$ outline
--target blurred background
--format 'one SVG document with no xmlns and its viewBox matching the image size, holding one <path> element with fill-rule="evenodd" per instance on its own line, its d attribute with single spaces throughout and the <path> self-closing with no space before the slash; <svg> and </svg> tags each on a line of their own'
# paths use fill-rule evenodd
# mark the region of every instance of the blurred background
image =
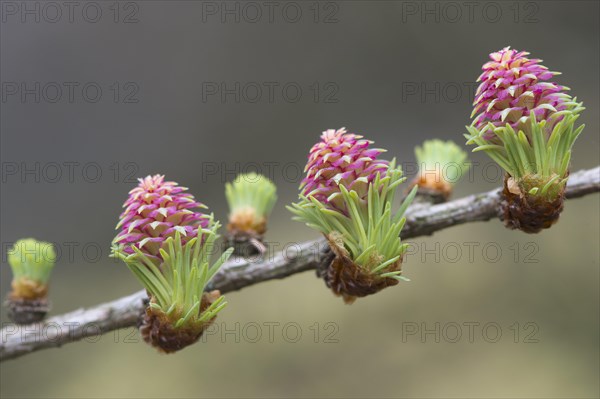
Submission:
<svg viewBox="0 0 600 399">
<path fill-rule="evenodd" d="M 473 2 L 349 1 L 242 2 L 162 1 L 35 2 L 2 1 L 1 32 L 1 227 L 2 257 L 0 295 L 8 294 L 11 276 L 5 249 L 18 239 L 29 236 L 56 243 L 60 257 L 50 284 L 54 315 L 118 298 L 141 288 L 125 266 L 107 257 L 121 205 L 138 177 L 159 172 L 185 186 L 223 221 L 227 216 L 223 185 L 239 172 L 258 170 L 276 181 L 280 195 L 266 235 L 274 250 L 318 235 L 290 218 L 284 206 L 295 200 L 308 150 L 324 129 L 344 126 L 373 140 L 414 174 L 414 146 L 435 137 L 464 142 L 476 80 L 489 53 L 510 45 L 542 59 L 587 107 L 580 121 L 588 125 L 574 148 L 572 171 L 599 165 L 599 3 L 595 1 Z M 310 272 L 227 294 L 229 307 L 218 316 L 217 331 L 177 355 L 160 355 L 142 342 L 134 329 L 123 330 L 1 363 L 1 397 L 599 397 L 599 196 L 592 195 L 568 202 L 557 226 L 536 236 L 508 230 L 497 220 L 452 228 L 414 241 L 403 270 L 411 281 L 346 306 Z M 481 153 L 472 155 L 473 173 L 456 186 L 456 198 L 500 186 L 500 171 Z M 9 321 L 2 308 L 1 322 Z"/>
</svg>

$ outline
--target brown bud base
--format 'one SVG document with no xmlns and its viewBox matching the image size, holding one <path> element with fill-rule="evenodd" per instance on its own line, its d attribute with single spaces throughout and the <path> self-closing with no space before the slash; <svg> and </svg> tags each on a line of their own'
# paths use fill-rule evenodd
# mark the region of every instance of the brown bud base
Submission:
<svg viewBox="0 0 600 399">
<path fill-rule="evenodd" d="M 244 232 L 249 234 L 262 235 L 266 232 L 267 222 L 265 217 L 257 215 L 254 209 L 248 207 L 246 208 L 238 209 L 231 214 L 229 218 L 229 222 L 226 229 L 230 232 Z"/>
<path fill-rule="evenodd" d="M 442 192 L 428 188 L 419 186 L 417 192 L 415 199 L 413 201 L 414 204 L 424 203 L 427 204 L 440 204 L 448 201 L 448 199 L 450 196 L 450 192 Z"/>
<path fill-rule="evenodd" d="M 5 301 L 5 305 L 8 311 L 9 318 L 14 322 L 18 324 L 30 324 L 39 322 L 44 319 L 50 308 L 49 302 L 47 298 L 25 299 L 12 296 L 14 295 L 9 295 Z"/>
<path fill-rule="evenodd" d="M 145 342 L 156 348 L 163 353 L 174 353 L 198 341 L 205 329 L 213 323 L 215 318 L 209 320 L 203 323 L 175 328 L 173 322 L 162 312 L 148 306 L 142 316 L 139 328 L 140 333 Z M 200 309 L 200 313 L 207 309 L 221 294 L 216 290 L 209 293 L 203 293 Z"/>
<path fill-rule="evenodd" d="M 387 277 L 381 277 L 377 274 L 373 274 L 356 264 L 347 256 L 347 252 L 327 237 L 330 249 L 317 268 L 317 276 L 324 279 L 325 283 L 333 292 L 337 296 L 341 296 L 346 304 L 351 304 L 358 298 L 374 294 L 387 287 L 398 284 L 398 280 Z M 401 270 L 401 260 L 391 265 L 380 273 Z"/>
<path fill-rule="evenodd" d="M 407 192 L 409 192 L 415 185 L 418 186 L 416 201 L 425 202 L 432 204 L 437 204 L 446 202 L 452 194 L 452 185 L 443 179 L 443 177 L 439 174 L 425 174 L 414 179 Z"/>
<path fill-rule="evenodd" d="M 225 243 L 228 248 L 234 248 L 233 256 L 250 257 L 264 254 L 266 251 L 266 246 L 263 240 L 263 236 L 255 233 L 236 230 L 234 231 L 228 231 L 224 236 Z"/>
<path fill-rule="evenodd" d="M 529 234 L 539 233 L 542 229 L 547 229 L 557 222 L 564 206 L 565 193 L 563 188 L 554 199 L 550 201 L 546 198 L 540 195 L 531 195 L 520 190 L 518 186 L 511 177 L 505 176 L 503 192 L 502 190 L 501 213 L 500 218 L 504 221 L 505 226 L 511 229 L 517 229 Z"/>
<path fill-rule="evenodd" d="M 10 295 L 14 298 L 27 299 L 29 300 L 42 299 L 46 298 L 48 293 L 48 285 L 44 283 L 38 281 L 32 280 L 26 277 L 22 277 L 18 279 L 14 279 L 11 283 L 12 291 Z"/>
</svg>

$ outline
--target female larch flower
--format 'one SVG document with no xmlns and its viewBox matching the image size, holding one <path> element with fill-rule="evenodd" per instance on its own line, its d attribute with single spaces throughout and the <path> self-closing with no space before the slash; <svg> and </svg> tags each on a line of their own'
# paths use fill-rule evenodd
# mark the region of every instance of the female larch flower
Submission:
<svg viewBox="0 0 600 399">
<path fill-rule="evenodd" d="M 129 197 L 123 205 L 125 209 L 122 213 L 116 229 L 122 229 L 113 241 L 114 245 L 123 247 L 123 251 L 128 254 L 133 254 L 132 243 L 153 261 L 160 262 L 160 251 L 168 237 L 174 237 L 176 232 L 180 232 L 184 244 L 196 235 L 198 227 L 204 228 L 208 227 L 208 216 L 200 212 L 192 211 L 197 208 L 207 208 L 202 204 L 196 201 L 192 195 L 186 192 L 187 188 L 179 186 L 174 182 L 164 181 L 164 175 L 156 175 L 138 179 L 139 185 L 129 192 Z"/>
<path fill-rule="evenodd" d="M 12 290 L 8 295 L 6 303 L 9 316 L 14 322 L 21 324 L 27 324 L 40 321 L 44 318 L 48 311 L 50 306 L 47 298 L 50 276 L 55 264 L 56 256 L 52 243 L 38 241 L 32 238 L 17 241 L 7 253 L 8 262 L 13 273 L 13 277 L 11 285 Z"/>
<path fill-rule="evenodd" d="M 346 132 L 345 127 L 337 130 L 331 129 L 324 131 L 321 136 L 321 140 L 311 148 L 305 170 L 306 176 L 301 183 L 301 193 L 306 197 L 312 197 L 334 209 L 344 212 L 349 211 L 344 206 L 338 186 L 344 186 L 350 191 L 355 191 L 363 201 L 367 194 L 368 184 L 372 182 L 378 173 L 383 177 L 388 167 L 388 161 L 376 158 L 386 150 L 369 147 L 373 142 L 362 138 L 362 136 Z"/>
<path fill-rule="evenodd" d="M 163 352 L 172 353 L 197 341 L 207 326 L 213 322 L 217 314 L 226 304 L 225 299 L 218 290 L 204 292 L 211 279 L 231 254 L 232 249 L 225 251 L 216 262 L 210 262 L 216 246 L 220 224 L 213 217 L 191 209 L 204 207 L 190 194 L 183 193 L 187 189 L 172 182 L 165 182 L 163 176 L 156 175 L 140 179 L 140 185 L 131 191 L 117 228 L 123 228 L 115 239 L 112 256 L 123 260 L 131 271 L 146 289 L 149 295 L 148 305 L 139 328 L 143 339 L 148 343 Z"/>
<path fill-rule="evenodd" d="M 478 129 L 485 129 L 489 123 L 496 127 L 501 127 L 508 124 L 515 130 L 526 130 L 530 115 L 534 115 L 536 120 L 547 120 L 545 130 L 551 131 L 553 126 L 560 118 L 560 114 L 552 117 L 555 113 L 568 109 L 572 98 L 564 92 L 569 89 L 550 80 L 559 72 L 552 72 L 539 63 L 543 60 L 526 58 L 530 53 L 523 51 L 518 51 L 507 47 L 490 55 L 491 60 L 482 66 L 483 72 L 478 79 L 479 84 L 474 102 L 474 107 L 471 117 L 475 117 L 472 124 Z M 494 139 L 493 130 L 488 130 L 485 134 L 486 139 Z"/>
<path fill-rule="evenodd" d="M 306 168 L 307 174 L 301 185 L 300 201 L 287 208 L 295 215 L 294 219 L 303 222 L 322 233 L 326 239 L 330 250 L 329 254 L 318 268 L 317 274 L 324 279 L 327 286 L 347 303 L 351 303 L 357 298 L 373 294 L 389 286 L 398 284 L 398 280 L 406 280 L 401 274 L 402 259 L 408 244 L 403 244 L 399 236 L 405 221 L 403 215 L 416 193 L 416 186 L 396 212 L 392 213 L 394 197 L 399 185 L 406 180 L 394 161 L 389 162 L 376 158 L 385 150 L 368 148 L 371 142 L 353 134 L 346 134 L 345 129 L 324 131 L 321 141 L 312 147 Z"/>
<path fill-rule="evenodd" d="M 507 227 L 530 233 L 536 233 L 556 222 L 563 208 L 564 190 L 567 182 L 572 146 L 585 126 L 573 127 L 584 106 L 565 92 L 569 89 L 550 80 L 559 73 L 550 71 L 541 64 L 541 60 L 527 58 L 529 53 L 516 51 L 507 47 L 490 55 L 491 60 L 482 66 L 484 71 L 479 79 L 481 83 L 476 93 L 473 113 L 474 119 L 465 136 L 470 144 L 476 144 L 474 151 L 484 151 L 506 171 L 503 194 L 503 208 L 502 217 Z"/>
</svg>

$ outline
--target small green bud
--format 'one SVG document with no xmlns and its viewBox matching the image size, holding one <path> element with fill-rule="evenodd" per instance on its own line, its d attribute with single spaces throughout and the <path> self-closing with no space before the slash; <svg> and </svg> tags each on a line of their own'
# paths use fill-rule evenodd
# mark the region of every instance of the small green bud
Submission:
<svg viewBox="0 0 600 399">
<path fill-rule="evenodd" d="M 32 238 L 18 240 L 8 252 L 8 263 L 10 264 L 15 280 L 25 278 L 40 284 L 45 285 L 48 281 L 56 260 L 56 255 L 52 244 L 47 242 L 38 241 Z"/>
</svg>

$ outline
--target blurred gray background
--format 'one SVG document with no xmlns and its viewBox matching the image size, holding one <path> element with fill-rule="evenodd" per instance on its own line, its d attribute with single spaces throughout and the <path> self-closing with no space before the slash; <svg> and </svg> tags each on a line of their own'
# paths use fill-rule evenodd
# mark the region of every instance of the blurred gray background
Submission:
<svg viewBox="0 0 600 399">
<path fill-rule="evenodd" d="M 275 179 L 280 197 L 271 219 L 267 238 L 275 247 L 316 237 L 317 233 L 291 220 L 283 205 L 294 201 L 308 150 L 324 129 L 344 126 L 371 139 L 405 164 L 414 162 L 413 147 L 426 139 L 438 137 L 464 143 L 462 135 L 469 120 L 474 82 L 489 53 L 508 45 L 542 59 L 587 107 L 580 120 L 587 125 L 575 148 L 571 171 L 599 164 L 599 2 L 593 1 L 480 2 L 468 7 L 462 2 L 355 1 L 262 3 L 181 1 L 79 2 L 71 9 L 61 3 L 2 1 L 1 50 L 2 265 L 0 269 L 2 298 L 9 290 L 11 274 L 5 259 L 6 245 L 27 236 L 54 242 L 62 255 L 53 274 L 50 294 L 55 314 L 113 299 L 140 288 L 125 266 L 107 258 L 121 205 L 138 177 L 159 172 L 185 186 L 223 221 L 227 214 L 223 185 L 239 171 L 259 170 Z M 221 328 L 240 332 L 214 335 L 174 356 L 160 355 L 140 341 L 133 328 L 0 364 L 1 394 L 6 397 L 599 397 L 599 196 L 569 201 L 557 227 L 534 236 L 506 230 L 498 220 L 457 227 L 412 241 L 414 252 L 405 260 L 405 275 L 412 280 L 346 307 L 311 272 L 228 294 L 229 307 L 217 318 Z M 456 197 L 493 188 L 501 183 L 498 172 L 483 154 L 473 154 L 474 173 L 456 186 Z M 282 333 L 287 324 L 303 332 L 295 344 L 294 328 Z M 269 323 L 276 323 L 272 343 L 267 336 Z M 476 322 L 472 342 L 468 339 L 469 324 Z M 441 332 L 421 335 L 423 329 L 435 330 L 437 322 Z M 255 325 L 261 326 L 262 338 L 256 339 Z M 407 329 L 417 326 L 419 333 L 407 335 Z M 454 343 L 457 324 L 462 336 Z"/>
</svg>

